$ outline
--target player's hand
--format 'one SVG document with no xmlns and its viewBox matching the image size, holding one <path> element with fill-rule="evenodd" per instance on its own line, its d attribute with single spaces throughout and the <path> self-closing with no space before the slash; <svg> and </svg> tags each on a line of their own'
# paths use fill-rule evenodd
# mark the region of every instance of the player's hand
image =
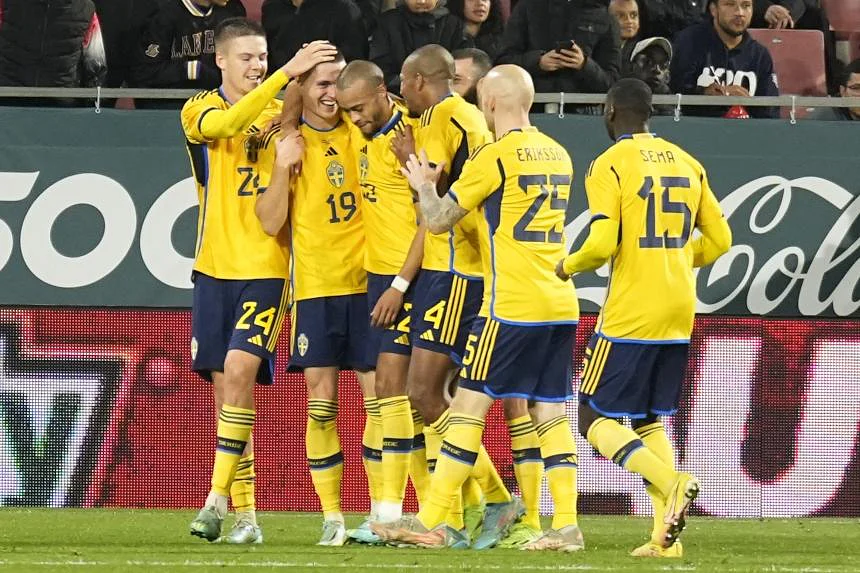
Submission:
<svg viewBox="0 0 860 573">
<path fill-rule="evenodd" d="M 275 162 L 277 167 L 281 169 L 291 169 L 298 173 L 305 148 L 303 137 L 299 131 L 294 131 L 287 134 L 276 142 L 276 157 Z"/>
<path fill-rule="evenodd" d="M 281 69 L 288 77 L 293 78 L 299 77 L 321 63 L 333 61 L 337 52 L 337 48 L 332 44 L 323 40 L 316 40 L 301 48 L 292 59 L 287 62 Z"/>
<path fill-rule="evenodd" d="M 769 28 L 774 29 L 794 28 L 794 23 L 789 10 L 783 6 L 774 4 L 769 7 L 765 13 L 764 18 L 767 23 Z"/>
<path fill-rule="evenodd" d="M 401 168 L 401 172 L 405 175 L 411 187 L 417 192 L 426 183 L 436 184 L 439 179 L 444 168 L 444 162 L 434 166 L 430 164 L 425 151 L 422 149 L 417 157 L 413 152 L 408 159 L 405 167 Z"/>
<path fill-rule="evenodd" d="M 564 259 L 561 259 L 557 264 L 555 269 L 555 273 L 558 278 L 563 281 L 567 281 L 570 279 L 570 275 L 564 271 Z"/>
<path fill-rule="evenodd" d="M 403 304 L 403 293 L 390 286 L 379 298 L 370 315 L 372 327 L 386 328 L 394 322 Z"/>
<path fill-rule="evenodd" d="M 539 68 L 544 71 L 550 72 L 560 70 L 563 66 L 562 56 L 558 52 L 554 51 L 549 51 L 542 55 L 539 61 Z"/>
<path fill-rule="evenodd" d="M 742 97 L 750 97 L 749 91 L 745 88 L 741 86 L 735 85 L 729 85 L 725 87 L 725 94 L 729 96 Z"/>
<path fill-rule="evenodd" d="M 559 58 L 560 56 L 561 67 L 579 70 L 581 70 L 585 63 L 585 56 L 580 47 L 576 44 L 574 44 L 571 49 L 563 49 L 558 52 Z"/>
<path fill-rule="evenodd" d="M 401 166 L 405 166 L 410 156 L 416 153 L 413 129 L 411 125 L 407 125 L 402 129 L 397 129 L 390 145 L 392 150 L 399 162 Z"/>
<path fill-rule="evenodd" d="M 723 96 L 727 95 L 725 86 L 715 81 L 710 85 L 703 90 L 703 94 L 711 96 Z"/>
</svg>

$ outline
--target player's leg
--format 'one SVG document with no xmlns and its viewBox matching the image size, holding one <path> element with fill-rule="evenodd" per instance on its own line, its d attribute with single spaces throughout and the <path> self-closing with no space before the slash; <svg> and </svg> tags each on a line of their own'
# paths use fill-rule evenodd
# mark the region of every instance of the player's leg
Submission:
<svg viewBox="0 0 860 573">
<path fill-rule="evenodd" d="M 671 411 L 677 408 L 681 379 L 674 377 L 669 380 L 666 388 L 655 392 L 652 380 L 660 382 L 655 376 L 661 353 L 660 345 L 651 345 L 613 342 L 595 335 L 589 345 L 580 388 L 579 431 L 602 455 L 628 470 L 641 476 L 658 491 L 665 501 L 666 507 L 662 544 L 665 549 L 673 544 L 684 527 L 686 510 L 698 494 L 699 483 L 691 474 L 675 471 L 674 464 L 668 464 L 641 440 L 635 431 L 621 424 L 619 420 L 624 417 L 638 419 L 647 417 L 656 401 Z"/>
<path fill-rule="evenodd" d="M 362 439 L 362 459 L 368 483 L 370 502 L 370 513 L 366 521 L 376 521 L 377 507 L 382 495 L 383 476 L 382 469 L 382 455 L 383 437 L 381 415 L 375 393 L 375 377 L 370 377 L 371 372 L 367 375 L 358 376 L 359 384 L 362 392 L 365 412 L 365 424 Z"/>
<path fill-rule="evenodd" d="M 376 366 L 376 382 L 375 389 L 382 419 L 383 437 L 382 465 L 384 474 L 382 497 L 379 505 L 377 517 L 381 522 L 394 522 L 402 517 L 402 505 L 409 473 L 412 450 L 413 434 L 413 420 L 410 402 L 406 394 L 406 383 L 410 360 L 410 356 L 389 352 L 383 352 L 378 355 Z"/>
<path fill-rule="evenodd" d="M 554 507 L 554 513 L 551 528 L 542 537 L 523 546 L 526 550 L 548 550 L 571 552 L 584 549 L 584 542 L 577 518 L 577 479 L 578 457 L 572 429 L 566 411 L 566 404 L 573 396 L 571 385 L 572 375 L 572 356 L 576 325 L 556 325 L 541 327 L 534 334 L 533 345 L 544 349 L 536 358 L 541 362 L 535 366 L 540 372 L 537 382 L 529 397 L 531 401 L 530 414 L 535 425 L 539 446 Z"/>
<path fill-rule="evenodd" d="M 505 548 L 519 547 L 536 540 L 542 533 L 540 518 L 540 499 L 544 471 L 539 439 L 535 427 L 528 410 L 528 401 L 522 398 L 505 398 L 503 402 L 504 413 L 511 441 L 515 475 L 525 509 L 525 513 L 519 522 L 512 528 L 507 537 L 500 542 L 499 546 Z"/>
</svg>

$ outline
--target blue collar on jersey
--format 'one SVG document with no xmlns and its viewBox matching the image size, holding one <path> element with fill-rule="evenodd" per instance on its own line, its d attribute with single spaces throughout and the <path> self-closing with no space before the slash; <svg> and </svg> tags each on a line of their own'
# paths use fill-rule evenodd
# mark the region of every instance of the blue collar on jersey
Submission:
<svg viewBox="0 0 860 573">
<path fill-rule="evenodd" d="M 303 116 L 300 119 L 299 125 L 305 125 L 314 131 L 322 133 L 329 132 L 335 130 L 342 122 L 342 118 L 339 118 L 338 122 L 332 127 L 328 129 L 319 129 L 312 126 L 306 122 Z"/>
<path fill-rule="evenodd" d="M 402 116 L 402 112 L 399 110 L 395 110 L 392 116 L 373 136 L 374 137 L 384 136 L 394 128 L 400 120 Z"/>
<path fill-rule="evenodd" d="M 226 102 L 231 105 L 233 105 L 233 101 L 232 103 L 227 97 L 223 89 L 223 85 L 218 87 L 218 92 L 219 94 L 222 98 Z"/>
<path fill-rule="evenodd" d="M 657 135 L 656 133 L 652 132 L 649 133 L 625 134 L 624 134 L 615 139 L 616 143 L 626 139 L 633 139 L 635 135 L 648 135 L 651 137 L 656 137 Z"/>
</svg>

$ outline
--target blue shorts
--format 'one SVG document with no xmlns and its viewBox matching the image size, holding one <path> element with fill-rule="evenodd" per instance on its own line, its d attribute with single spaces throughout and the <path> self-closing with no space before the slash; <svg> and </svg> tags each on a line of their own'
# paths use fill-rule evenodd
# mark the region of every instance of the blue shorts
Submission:
<svg viewBox="0 0 860 573">
<path fill-rule="evenodd" d="M 403 305 L 397 315 L 393 324 L 386 328 L 382 328 L 370 326 L 367 341 L 367 361 L 369 365 L 375 366 L 379 353 L 389 353 L 407 355 L 411 355 L 410 322 L 414 287 L 410 286 L 403 297 Z M 381 296 L 390 287 L 395 275 L 383 275 L 368 273 L 367 278 L 368 291 L 367 300 L 367 313 L 368 317 Z"/>
<path fill-rule="evenodd" d="M 494 398 L 507 398 L 512 397 L 544 402 L 565 402 L 573 397 L 572 387 L 573 371 L 572 366 L 576 324 L 525 326 L 507 324 L 479 316 L 474 322 L 468 338 L 459 385 L 474 391 L 483 392 Z"/>
<path fill-rule="evenodd" d="M 411 320 L 412 344 L 417 347 L 452 356 L 455 361 L 459 363 L 464 353 L 467 335 L 481 307 L 483 292 L 483 280 L 468 280 L 449 272 L 426 270 L 421 270 L 415 285 L 415 289 Z"/>
<path fill-rule="evenodd" d="M 579 400 L 604 416 L 612 418 L 626 417 L 640 419 L 652 415 L 671 415 L 677 411 L 682 384 L 685 376 L 689 347 L 689 343 L 663 344 L 646 344 L 633 342 L 611 341 L 596 334 L 591 339 L 586 351 L 579 391 Z"/>
<path fill-rule="evenodd" d="M 192 330 L 191 350 L 192 356 L 192 369 L 207 381 L 212 381 L 212 372 L 223 372 L 226 355 L 229 350 L 239 349 L 259 357 L 263 360 L 257 376 L 258 384 L 272 384 L 274 376 L 275 348 L 287 313 L 288 301 L 288 282 L 284 279 L 227 280 L 214 278 L 196 271 L 193 275 Z"/>
<path fill-rule="evenodd" d="M 372 369 L 366 362 L 366 343 L 368 335 L 369 325 L 366 293 L 358 294 L 317 298 L 301 300 L 294 303 L 292 314 L 291 350 L 288 371 L 299 371 L 306 368 L 317 367 L 335 367 L 363 371 Z"/>
</svg>

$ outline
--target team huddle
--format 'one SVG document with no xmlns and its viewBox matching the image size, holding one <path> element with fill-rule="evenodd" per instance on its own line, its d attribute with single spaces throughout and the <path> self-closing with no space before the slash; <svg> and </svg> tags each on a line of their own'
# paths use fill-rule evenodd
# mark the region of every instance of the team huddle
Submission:
<svg viewBox="0 0 860 573">
<path fill-rule="evenodd" d="M 402 64 L 400 100 L 387 93 L 381 69 L 366 60 L 346 63 L 334 45 L 312 41 L 266 79 L 266 34 L 250 20 L 234 19 L 223 22 L 216 33 L 216 61 L 222 72 L 222 88 L 190 98 L 180 114 L 200 200 L 192 314 L 192 368 L 212 383 L 218 421 L 210 495 L 190 527 L 193 536 L 239 544 L 263 541 L 255 512 L 253 439 L 255 383 L 273 383 L 275 347 L 290 311 L 290 369 L 303 372 L 307 385 L 306 457 L 324 518 L 320 545 L 367 544 L 484 549 L 496 547 L 573 552 L 586 547 L 577 520 L 577 453 L 564 403 L 573 398 L 573 349 L 579 310 L 571 275 L 611 264 L 607 298 L 587 350 L 579 387 L 578 429 L 602 455 L 644 478 L 655 511 L 651 537 L 631 554 L 654 557 L 679 557 L 686 514 L 700 487 L 694 475 L 676 470 L 674 451 L 659 418 L 677 410 L 695 309 L 695 267 L 710 264 L 731 246 L 731 233 L 701 165 L 678 147 L 648 132 L 651 91 L 639 80 L 621 80 L 607 95 L 605 119 L 613 145 L 591 164 L 585 181 L 592 218 L 588 237 L 580 249 L 568 256 L 563 231 L 574 168 L 566 149 L 528 123 L 534 92 L 530 76 L 516 65 L 496 66 L 477 84 L 477 107 L 453 92 L 454 62 L 447 50 L 432 44 L 418 49 Z M 372 509 L 363 524 L 347 531 L 340 505 L 343 458 L 336 424 L 339 370 L 355 370 L 363 394 L 366 420 L 361 444 Z M 503 400 L 519 496 L 508 491 L 481 442 L 486 414 L 495 400 Z M 555 509 L 549 529 L 542 530 L 538 506 L 545 476 Z M 403 499 L 410 480 L 418 497 L 419 513 L 403 515 Z M 237 517 L 231 531 L 221 534 L 230 501 Z"/>
</svg>

